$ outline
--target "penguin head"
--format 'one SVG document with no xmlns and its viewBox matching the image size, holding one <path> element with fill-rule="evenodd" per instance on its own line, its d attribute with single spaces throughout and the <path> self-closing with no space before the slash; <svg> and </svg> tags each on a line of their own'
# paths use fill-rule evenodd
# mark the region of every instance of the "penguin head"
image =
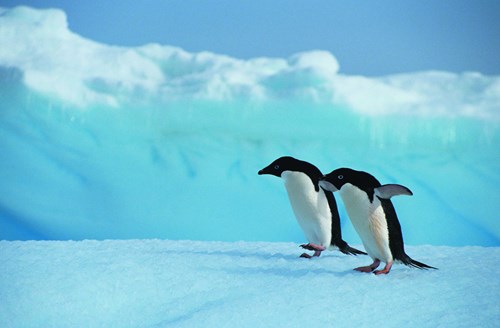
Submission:
<svg viewBox="0 0 500 328">
<path fill-rule="evenodd" d="M 277 159 L 267 166 L 259 171 L 258 172 L 259 175 L 266 175 L 264 174 L 273 175 L 278 177 L 282 177 L 283 172 L 301 172 L 307 175 L 317 184 L 317 182 L 322 175 L 321 171 L 314 165 L 304 161 L 299 160 L 295 158 L 289 156 L 285 156 Z"/>
<path fill-rule="evenodd" d="M 351 182 L 355 176 L 353 170 L 345 168 L 341 168 L 333 171 L 321 178 L 319 183 L 321 187 L 326 190 L 334 192 L 339 191 L 347 183 L 351 183 Z"/>
<path fill-rule="evenodd" d="M 277 159 L 270 164 L 266 167 L 262 169 L 257 173 L 260 175 L 273 175 L 281 178 L 282 173 L 286 171 L 291 171 L 296 170 L 298 160 L 292 157 L 288 156 L 284 156 Z"/>
<path fill-rule="evenodd" d="M 342 190 L 343 187 L 349 185 L 361 190 L 365 192 L 372 203 L 374 196 L 376 196 L 382 199 L 389 199 L 394 196 L 399 195 L 413 195 L 412 191 L 406 187 L 398 184 L 389 184 L 381 185 L 379 181 L 372 175 L 366 172 L 353 170 L 348 168 L 342 168 L 333 171 L 320 179 L 319 184 L 323 189 L 334 192 Z"/>
<path fill-rule="evenodd" d="M 371 175 L 367 173 L 362 171 L 358 171 L 348 168 L 341 168 L 333 171 L 320 179 L 320 184 L 324 189 L 335 192 L 341 190 L 344 185 L 349 184 L 358 187 L 358 188 L 368 192 L 370 191 L 373 192 L 374 188 L 379 187 L 380 183 Z"/>
</svg>

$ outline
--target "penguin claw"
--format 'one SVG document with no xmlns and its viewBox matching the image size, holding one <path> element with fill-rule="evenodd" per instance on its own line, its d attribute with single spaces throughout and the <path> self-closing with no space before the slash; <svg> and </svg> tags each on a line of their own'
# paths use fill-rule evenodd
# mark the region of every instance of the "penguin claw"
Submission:
<svg viewBox="0 0 500 328">
<path fill-rule="evenodd" d="M 380 264 L 380 260 L 376 259 L 375 259 L 373 263 L 371 265 L 367 266 L 358 267 L 354 269 L 356 271 L 368 273 L 373 272 Z M 386 267 L 385 266 L 384 271 L 387 267 L 387 264 Z M 376 272 L 379 271 L 381 270 L 377 270 Z M 389 269 L 390 271 L 390 267 L 389 265 Z M 382 269 L 381 271 L 383 271 Z"/>
<path fill-rule="evenodd" d="M 356 271 L 367 273 L 369 273 L 373 271 L 374 269 L 370 266 L 365 266 L 361 267 L 354 268 L 355 272 Z"/>
<path fill-rule="evenodd" d="M 310 255 L 306 253 L 301 254 L 300 257 L 305 258 L 306 258 L 310 259 L 314 257 L 318 257 L 320 256 L 322 251 L 318 250 L 315 250 L 313 255 Z"/>
<path fill-rule="evenodd" d="M 314 253 L 312 256 L 306 253 L 301 254 L 301 256 L 300 257 L 309 259 L 313 257 L 318 257 L 322 254 L 320 253 L 326 249 L 326 248 L 322 246 L 313 244 L 311 243 L 307 243 L 309 244 L 303 244 L 299 246 L 304 249 L 314 251 Z"/>
<path fill-rule="evenodd" d="M 309 244 L 304 244 L 300 245 L 300 247 L 306 249 L 306 250 L 317 251 L 321 252 L 325 250 L 326 248 L 322 246 L 313 244 L 311 243 L 307 243 Z"/>
<path fill-rule="evenodd" d="M 390 271 L 392 266 L 392 262 L 388 262 L 390 263 L 387 263 L 385 267 L 381 270 L 377 270 L 373 272 L 376 275 L 384 274 L 388 274 Z"/>
<path fill-rule="evenodd" d="M 312 245 L 310 244 L 301 244 L 300 247 L 304 249 L 313 251 L 314 249 Z"/>
</svg>

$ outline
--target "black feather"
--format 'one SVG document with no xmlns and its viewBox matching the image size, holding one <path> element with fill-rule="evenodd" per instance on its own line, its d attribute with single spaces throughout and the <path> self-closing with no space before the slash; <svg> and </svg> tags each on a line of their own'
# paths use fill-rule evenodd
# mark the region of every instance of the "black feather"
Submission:
<svg viewBox="0 0 500 328">
<path fill-rule="evenodd" d="M 346 245 L 342 247 L 343 246 L 336 245 L 342 253 L 349 255 L 367 255 L 367 253 L 359 250 L 350 246 L 346 243 Z"/>
<path fill-rule="evenodd" d="M 414 267 L 420 269 L 438 269 L 435 267 L 433 267 L 418 261 L 414 260 L 407 255 L 405 254 L 406 256 L 404 260 L 401 260 L 402 263 L 408 266 Z"/>
</svg>

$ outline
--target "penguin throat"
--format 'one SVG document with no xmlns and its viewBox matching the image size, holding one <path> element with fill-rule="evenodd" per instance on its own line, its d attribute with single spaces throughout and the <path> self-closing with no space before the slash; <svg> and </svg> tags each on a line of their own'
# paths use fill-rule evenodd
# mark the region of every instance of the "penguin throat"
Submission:
<svg viewBox="0 0 500 328">
<path fill-rule="evenodd" d="M 319 191 L 319 184 L 314 182 L 312 178 L 307 174 L 302 172 L 290 171 L 284 171 L 281 176 L 284 181 L 287 188 L 292 187 L 296 187 L 300 186 L 303 188 L 310 185 L 314 186 L 315 191 Z"/>
<path fill-rule="evenodd" d="M 373 199 L 373 194 L 370 200 L 370 195 L 366 193 L 367 192 L 349 183 L 347 183 L 342 186 L 340 190 L 340 194 L 343 200 L 346 202 L 353 204 L 358 204 L 363 203 L 368 201 L 371 203 Z"/>
</svg>

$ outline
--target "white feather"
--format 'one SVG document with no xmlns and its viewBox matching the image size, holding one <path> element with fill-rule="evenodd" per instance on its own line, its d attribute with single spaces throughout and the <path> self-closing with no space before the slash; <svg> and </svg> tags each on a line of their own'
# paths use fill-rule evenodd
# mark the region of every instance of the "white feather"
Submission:
<svg viewBox="0 0 500 328">
<path fill-rule="evenodd" d="M 366 192 L 348 183 L 342 186 L 340 193 L 349 217 L 355 229 L 360 237 L 369 256 L 387 263 L 393 260 L 389 245 L 389 234 L 385 215 L 379 199 L 376 196 L 371 204 Z"/>
<path fill-rule="evenodd" d="M 304 173 L 300 172 L 284 171 L 281 176 L 283 178 L 288 195 L 294 214 L 308 241 L 312 243 L 326 247 L 329 247 L 331 242 L 331 214 L 327 199 L 323 190 L 320 188 L 319 192 L 316 191 L 310 178 Z"/>
</svg>

